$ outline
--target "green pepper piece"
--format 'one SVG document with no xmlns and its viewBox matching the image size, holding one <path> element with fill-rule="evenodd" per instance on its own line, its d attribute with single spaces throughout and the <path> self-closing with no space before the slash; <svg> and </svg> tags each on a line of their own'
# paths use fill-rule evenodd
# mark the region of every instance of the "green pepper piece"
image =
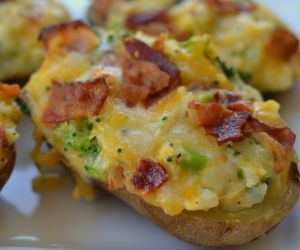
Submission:
<svg viewBox="0 0 300 250">
<path fill-rule="evenodd" d="M 185 147 L 184 146 L 182 153 L 181 161 L 180 162 L 180 166 L 186 169 L 198 172 L 200 171 L 207 165 L 208 161 L 208 157 L 205 155 L 191 148 Z"/>
</svg>

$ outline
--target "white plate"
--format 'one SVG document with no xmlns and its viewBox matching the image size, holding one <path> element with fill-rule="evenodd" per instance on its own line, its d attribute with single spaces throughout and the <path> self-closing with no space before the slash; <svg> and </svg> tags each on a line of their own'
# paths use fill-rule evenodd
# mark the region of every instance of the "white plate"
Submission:
<svg viewBox="0 0 300 250">
<path fill-rule="evenodd" d="M 31 187 L 31 181 L 38 174 L 30 159 L 30 152 L 33 146 L 33 141 L 31 140 L 32 128 L 29 119 L 25 119 L 19 126 L 19 131 L 22 136 L 17 145 L 18 155 L 16 169 L 0 196 L 0 244 L 5 250 L 9 247 L 58 248 L 85 249 L 123 249 L 133 250 L 168 249 L 172 250 L 201 249 L 185 243 L 164 232 L 121 202 L 103 192 L 96 201 L 91 203 L 73 200 L 71 196 L 72 189 L 71 185 L 41 194 L 33 193 Z M 276 250 L 287 249 L 291 250 L 300 249 L 300 203 L 283 223 L 265 238 L 236 249 L 265 249 Z M 298 83 L 292 90 L 276 96 L 282 105 L 282 114 L 299 137 L 300 134 L 300 118 L 299 114 L 300 100 L 300 87 Z M 283 1 L 263 0 L 267 3 L 300 35 L 300 2 L 296 0 Z M 65 2 L 72 11 L 74 18 L 82 17 L 88 5 L 88 0 L 66 0 Z M 298 153 L 300 148 L 300 141 L 298 140 L 296 145 Z"/>
</svg>

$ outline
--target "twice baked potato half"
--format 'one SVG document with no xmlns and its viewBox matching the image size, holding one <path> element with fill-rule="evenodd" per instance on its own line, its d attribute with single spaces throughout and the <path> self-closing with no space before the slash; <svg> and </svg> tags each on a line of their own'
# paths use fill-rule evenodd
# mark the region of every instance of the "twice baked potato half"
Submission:
<svg viewBox="0 0 300 250">
<path fill-rule="evenodd" d="M 19 80 L 26 81 L 29 77 L 39 66 L 42 61 L 43 55 L 43 51 L 42 46 L 37 39 L 37 37 L 40 31 L 44 26 L 64 22 L 69 20 L 69 15 L 66 9 L 59 1 L 55 0 L 5 0 L 0 2 L 0 21 L 1 25 L 0 30 L 0 81 L 12 81 Z"/>
<path fill-rule="evenodd" d="M 178 1 L 168 0 L 160 1 L 156 0 L 152 1 L 136 0 L 131 1 L 121 0 L 108 1 L 104 0 L 94 0 L 90 12 L 90 19 L 93 24 L 102 25 L 110 29 L 134 31 L 141 30 L 152 35 L 158 35 L 162 33 L 170 33 L 180 40 L 184 40 L 196 34 L 210 34 L 214 41 L 218 54 L 226 63 L 235 68 L 243 79 L 251 83 L 263 92 L 283 91 L 291 87 L 295 80 L 299 77 L 300 65 L 299 40 L 287 27 L 266 8 L 249 0 L 244 1 L 226 0 L 188 0 Z"/>
<path fill-rule="evenodd" d="M 40 69 L 33 75 L 23 91 L 22 98 L 30 110 L 39 138 L 44 137 L 63 162 L 71 169 L 78 183 L 74 191 L 74 197 L 84 196 L 88 199 L 93 198 L 93 185 L 106 188 L 167 231 L 179 238 L 198 245 L 221 246 L 242 244 L 263 236 L 280 222 L 295 204 L 300 193 L 296 163 L 297 159 L 293 146 L 296 136 L 285 124 L 278 113 L 279 105 L 273 100 L 263 102 L 258 92 L 243 83 L 235 71 L 226 67 L 216 54 L 213 45 L 207 36 L 196 36 L 183 43 L 163 36 L 157 38 L 138 34 L 118 36 L 111 32 L 93 31 L 83 23 L 78 21 L 45 29 L 40 36 L 47 50 L 47 55 Z"/>
<path fill-rule="evenodd" d="M 15 97 L 20 93 L 20 88 L 16 85 L 8 85 L 0 83 L 0 191 L 8 179 L 13 169 L 16 155 L 15 151 L 14 144 L 17 139 L 19 135 L 16 131 L 16 125 L 21 117 L 21 113 L 17 105 L 14 101 Z"/>
</svg>

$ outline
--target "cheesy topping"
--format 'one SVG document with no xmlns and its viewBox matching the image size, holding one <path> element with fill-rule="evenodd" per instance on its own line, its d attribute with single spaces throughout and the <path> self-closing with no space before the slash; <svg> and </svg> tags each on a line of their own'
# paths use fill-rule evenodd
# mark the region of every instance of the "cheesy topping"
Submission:
<svg viewBox="0 0 300 250">
<path fill-rule="evenodd" d="M 15 85 L 8 85 L 0 83 L 0 145 L 0 170 L 4 167 L 8 160 L 7 157 L 7 149 L 18 139 L 19 135 L 16 131 L 16 124 L 20 121 L 21 117 L 21 113 L 18 106 L 14 101 L 15 97 L 19 94 L 20 90 L 19 86 Z"/>
<path fill-rule="evenodd" d="M 43 55 L 43 51 L 40 43 L 37 39 L 40 29 L 47 25 L 63 22 L 69 19 L 68 14 L 63 5 L 56 0 L 14 0 L 10 1 L 3 1 L 0 5 L 0 45 L 0 80 L 11 80 L 28 78 L 30 74 L 36 70 L 42 61 Z"/>
<path fill-rule="evenodd" d="M 192 35 L 203 34 L 210 34 L 214 41 L 217 50 L 217 54 L 227 63 L 236 69 L 242 78 L 252 84 L 263 92 L 274 91 L 282 91 L 290 88 L 294 81 L 299 75 L 300 63 L 299 42 L 295 36 L 266 8 L 250 1 L 234 1 L 186 0 L 172 3 L 165 1 L 160 2 L 156 1 L 151 1 L 152 7 L 149 9 L 145 1 L 134 1 L 114 0 L 107 12 L 106 28 L 122 31 L 133 28 L 125 22 L 133 15 L 140 15 L 135 17 L 135 30 L 142 30 L 152 35 L 169 32 L 179 39 L 184 40 Z M 149 13 L 155 13 L 155 12 L 165 16 L 164 20 L 160 16 L 144 21 Z M 283 31 L 279 36 L 272 37 L 278 30 Z M 280 55 L 284 54 L 283 59 L 277 56 L 276 53 Z M 250 5 L 247 10 L 247 4 Z"/>
<path fill-rule="evenodd" d="M 124 101 L 121 94 L 124 74 L 121 61 L 129 56 L 124 47 L 122 37 L 98 30 L 98 41 L 90 52 L 73 49 L 67 52 L 64 48 L 52 48 L 39 71 L 33 75 L 25 89 L 28 97 L 26 101 L 31 111 L 32 118 L 37 128 L 46 138 L 49 143 L 59 152 L 81 181 L 90 183 L 94 180 L 106 183 L 110 190 L 122 188 L 141 197 L 150 204 L 160 207 L 168 214 L 173 215 L 180 214 L 183 210 L 196 211 L 218 207 L 231 211 L 246 209 L 264 200 L 270 184 L 285 191 L 287 184 L 286 175 L 295 156 L 294 150 L 289 150 L 281 173 L 275 173 L 276 160 L 272 148 L 262 141 L 259 134 L 246 137 L 239 141 L 218 144 L 215 137 L 207 133 L 205 129 L 197 125 L 194 115 L 188 110 L 189 102 L 212 103 L 216 91 L 225 94 L 234 90 L 242 101 L 253 103 L 252 116 L 271 126 L 281 127 L 283 123 L 278 114 L 278 105 L 275 101 L 263 102 L 257 91 L 245 85 L 233 69 L 229 69 L 216 55 L 215 49 L 208 37 L 194 37 L 183 43 L 167 38 L 163 39 L 162 53 L 172 65 L 176 65 L 181 73 L 180 85 L 170 90 L 147 107 L 141 104 L 129 107 Z M 54 83 L 80 85 L 103 76 L 108 86 L 109 92 L 99 113 L 50 125 L 43 122 L 43 115 L 46 108 L 55 108 L 50 93 Z M 150 46 L 156 40 L 140 33 L 134 36 Z M 78 94 L 71 94 L 79 104 L 83 100 Z M 275 140 L 265 134 L 266 140 Z M 145 175 L 142 171 L 148 172 L 149 176 Z M 78 33 L 74 31 L 74 38 Z M 80 195 L 76 189 L 76 196 Z"/>
</svg>

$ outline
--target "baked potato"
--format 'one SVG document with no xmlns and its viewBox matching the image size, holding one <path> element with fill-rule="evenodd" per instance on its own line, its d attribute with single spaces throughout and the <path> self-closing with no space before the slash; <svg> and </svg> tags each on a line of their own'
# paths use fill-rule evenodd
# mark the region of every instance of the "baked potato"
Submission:
<svg viewBox="0 0 300 250">
<path fill-rule="evenodd" d="M 81 196 L 91 200 L 94 195 L 94 186 L 100 186 L 119 197 L 154 222 L 177 237 L 191 243 L 208 246 L 223 246 L 243 244 L 263 236 L 278 224 L 297 202 L 300 192 L 297 168 L 297 158 L 293 147 L 295 136 L 278 114 L 279 104 L 271 100 L 264 102 L 259 93 L 250 86 L 244 84 L 235 71 L 224 64 L 216 54 L 213 44 L 207 36 L 195 36 L 182 43 L 165 36 L 156 37 L 146 36 L 140 33 L 117 35 L 113 32 L 100 30 L 93 31 L 79 20 L 69 23 L 44 29 L 40 36 L 47 51 L 46 57 L 41 67 L 31 78 L 22 93 L 22 99 L 30 111 L 36 130 L 39 146 L 43 137 L 52 146 L 51 157 L 46 157 L 45 153 L 34 154 L 40 167 L 42 158 L 45 164 L 57 156 L 71 169 L 77 182 L 73 195 L 77 198 Z"/>
<path fill-rule="evenodd" d="M 14 101 L 15 97 L 20 93 L 20 88 L 16 85 L 8 85 L 0 83 L 0 191 L 8 179 L 13 169 L 15 160 L 15 151 L 14 144 L 18 137 L 18 133 L 16 131 L 16 123 L 21 119 L 21 113 L 17 105 Z"/>
<path fill-rule="evenodd" d="M 242 78 L 255 86 L 263 92 L 271 92 L 287 90 L 299 76 L 300 66 L 299 40 L 287 27 L 266 8 L 249 0 L 244 1 L 226 0 L 185 0 L 181 1 L 167 0 L 162 1 L 156 0 L 151 1 L 137 0 L 130 1 L 122 0 L 94 0 L 90 12 L 90 19 L 92 23 L 102 25 L 110 29 L 135 31 L 140 30 L 152 35 L 158 35 L 162 33 L 170 33 L 180 40 L 184 40 L 193 35 L 206 33 L 211 35 L 215 43 L 218 54 L 225 62 L 236 69 Z"/>
<path fill-rule="evenodd" d="M 42 45 L 37 41 L 37 37 L 41 28 L 47 25 L 59 23 L 69 19 L 68 13 L 64 6 L 57 0 L 15 0 L 3 1 L 0 2 L 0 45 L 0 81 L 24 81 L 29 78 L 30 74 L 34 72 L 39 66 L 42 61 L 43 55 Z"/>
</svg>

